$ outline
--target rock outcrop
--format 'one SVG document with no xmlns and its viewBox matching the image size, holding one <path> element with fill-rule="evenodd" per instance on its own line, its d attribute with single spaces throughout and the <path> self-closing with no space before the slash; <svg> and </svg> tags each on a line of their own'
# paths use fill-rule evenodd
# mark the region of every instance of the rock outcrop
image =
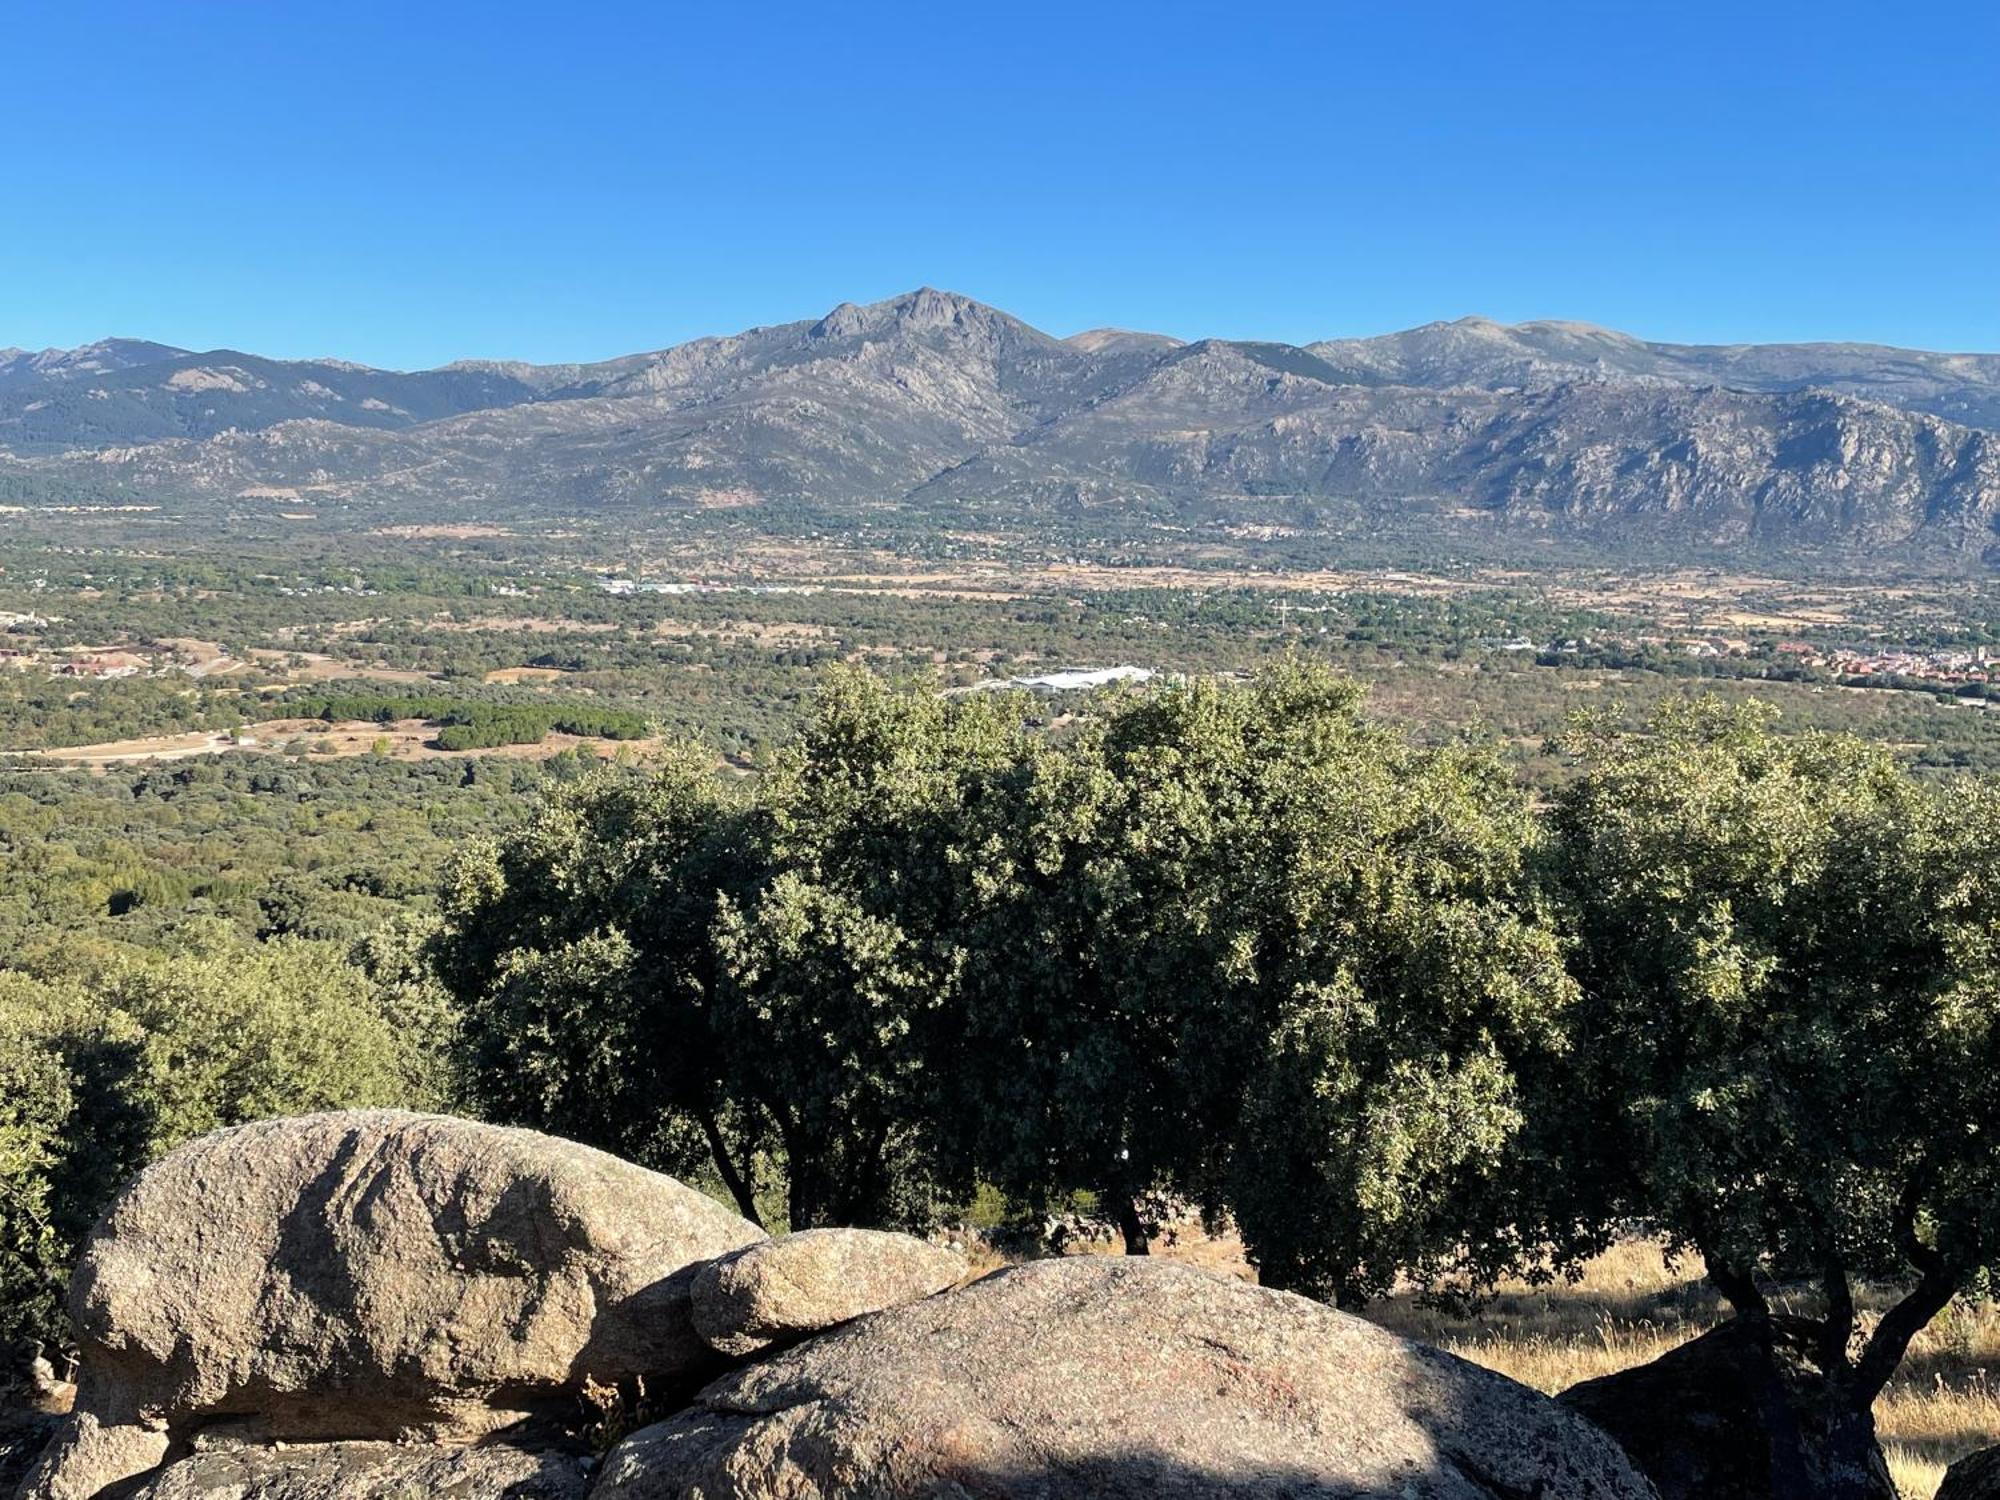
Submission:
<svg viewBox="0 0 2000 1500">
<path fill-rule="evenodd" d="M 1167 1261 L 1089 1256 L 1019 1266 L 965 1286 L 960 1256 L 899 1234 L 814 1230 L 776 1241 L 686 1186 L 566 1141 L 431 1116 L 373 1110 L 277 1121 L 212 1135 L 174 1152 L 131 1183 L 89 1239 L 71 1293 L 84 1358 L 75 1411 L 0 1435 L 0 1465 L 14 1469 L 50 1421 L 58 1425 L 19 1493 L 23 1500 L 855 1500 L 976 1494 L 991 1500 L 1122 1500 L 1171 1494 L 1307 1500 L 1661 1500 L 1614 1440 L 1576 1414 L 1512 1381 L 1317 1303 Z M 582 1432 L 622 1420 L 636 1397 L 668 1418 L 630 1435 L 594 1468 Z"/>
<path fill-rule="evenodd" d="M 164 1422 L 150 1419 L 105 1421 L 92 1411 L 77 1411 L 57 1425 L 19 1489 L 20 1500 L 88 1500 L 113 1483 L 148 1472 L 165 1460 L 173 1442 Z"/>
<path fill-rule="evenodd" d="M 1768 1322 L 1735 1318 L 1652 1362 L 1578 1385 L 1560 1395 L 1559 1402 L 1610 1433 L 1657 1488 L 1663 1500 L 1768 1500 L 1775 1495 L 1842 1495 L 1897 1500 L 1898 1491 L 1889 1476 L 1869 1416 L 1852 1412 L 1834 1399 L 1821 1376 L 1775 1341 Z"/>
<path fill-rule="evenodd" d="M 699 1264 L 762 1238 L 761 1232 L 694 1189 L 588 1148 L 525 1131 L 392 1111 L 361 1111 L 265 1122 L 201 1138 L 152 1165 L 122 1193 L 88 1241 L 72 1283 L 71 1310 L 83 1356 L 76 1412 L 22 1493 L 30 1500 L 69 1500 L 153 1467 L 173 1443 L 220 1419 L 247 1419 L 261 1436 L 284 1439 L 475 1436 L 572 1397 L 585 1381 L 696 1381 L 721 1363 L 694 1331 L 688 1291 Z"/>
<path fill-rule="evenodd" d="M 2000 1500 L 2000 1447 L 1982 1450 L 1960 1459 L 1951 1465 L 1936 1495 L 1936 1500 Z"/>
<path fill-rule="evenodd" d="M 944 1290 L 967 1275 L 964 1257 L 906 1234 L 854 1229 L 815 1229 L 759 1243 L 711 1263 L 697 1274 L 691 1289 L 695 1329 L 716 1350 L 739 1359 L 865 1315 L 910 1303 Z"/>
<path fill-rule="evenodd" d="M 266 1448 L 230 1447 L 199 1453 L 165 1466 L 134 1491 L 127 1500 L 417 1500 L 585 1500 L 590 1486 L 589 1460 L 580 1453 L 557 1449 L 534 1450 L 492 1443 L 461 1447 L 410 1447 L 376 1441 Z"/>
<path fill-rule="evenodd" d="M 1654 1490 L 1605 1434 L 1519 1384 L 1321 1305 L 1171 1263 L 1084 1256 L 1006 1270 L 964 1289 L 859 1321 L 716 1381 L 682 1414 L 631 1436 L 610 1455 L 594 1494 L 602 1500 L 751 1500 L 942 1494 L 1099 1500 L 1176 1493 L 1398 1500 L 1652 1500 Z"/>
</svg>

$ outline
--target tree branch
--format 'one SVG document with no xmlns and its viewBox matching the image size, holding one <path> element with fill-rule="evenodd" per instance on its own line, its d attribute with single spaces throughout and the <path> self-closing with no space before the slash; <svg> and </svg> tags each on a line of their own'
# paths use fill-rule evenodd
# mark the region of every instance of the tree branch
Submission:
<svg viewBox="0 0 2000 1500">
<path fill-rule="evenodd" d="M 695 1112 L 718 1172 L 735 1201 L 741 1214 L 760 1229 L 766 1228 L 756 1207 L 754 1192 L 734 1161 L 712 1110 L 704 1107 Z"/>
<path fill-rule="evenodd" d="M 1704 1253 L 1707 1278 L 1741 1316 L 1768 1316 L 1770 1305 L 1755 1282 L 1753 1273 L 1734 1267 L 1719 1259 L 1711 1257 Z"/>
<path fill-rule="evenodd" d="M 1868 1340 L 1853 1372 L 1852 1387 L 1858 1406 L 1870 1405 L 1893 1377 L 1915 1336 L 1946 1308 L 1959 1289 L 1962 1277 L 1940 1265 L 1937 1270 L 1925 1272 L 1911 1292 L 1891 1308 L 1883 1317 Z"/>
<path fill-rule="evenodd" d="M 1829 1252 L 1823 1266 L 1821 1278 L 1825 1303 L 1825 1312 L 1818 1352 L 1822 1370 L 1830 1377 L 1846 1371 L 1851 1357 L 1851 1345 L 1856 1325 L 1856 1311 L 1852 1287 L 1845 1265 L 1837 1254 Z"/>
<path fill-rule="evenodd" d="M 1709 1217 L 1693 1200 L 1684 1202 L 1684 1216 L 1692 1231 L 1692 1246 L 1702 1258 L 1708 1280 L 1731 1305 L 1738 1316 L 1768 1317 L 1769 1304 L 1755 1282 L 1753 1271 L 1736 1267 L 1725 1261 L 1713 1247 L 1715 1242 Z"/>
<path fill-rule="evenodd" d="M 1852 1388 L 1857 1403 L 1865 1407 L 1885 1388 L 1907 1353 L 1911 1341 L 1953 1300 L 1965 1275 L 1934 1248 L 1923 1243 L 1916 1230 L 1919 1187 L 1914 1175 L 1899 1201 L 1896 1231 L 1904 1258 L 1920 1273 L 1917 1285 L 1885 1314 L 1868 1340 L 1854 1369 Z"/>
</svg>

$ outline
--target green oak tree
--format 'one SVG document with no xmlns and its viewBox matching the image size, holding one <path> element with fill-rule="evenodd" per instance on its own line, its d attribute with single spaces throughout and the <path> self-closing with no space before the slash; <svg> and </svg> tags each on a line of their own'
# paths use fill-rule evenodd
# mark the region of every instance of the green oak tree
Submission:
<svg viewBox="0 0 2000 1500">
<path fill-rule="evenodd" d="M 984 784 L 1016 754 L 1018 716 L 989 700 L 948 700 L 929 690 L 899 691 L 862 672 L 830 673 L 805 726 L 747 792 L 721 780 L 711 758 L 692 748 L 646 776 L 610 767 L 558 792 L 518 836 L 470 851 L 449 879 L 438 968 L 463 1010 L 474 1094 L 498 1117 L 538 1125 L 684 1172 L 704 1158 L 747 1216 L 762 1217 L 764 1188 L 779 1188 L 788 1223 L 918 1223 L 935 1213 L 955 1159 L 943 1146 L 948 1108 L 932 1065 L 953 1015 L 962 861 L 956 853 Z"/>
<path fill-rule="evenodd" d="M 611 771 L 554 786 L 541 810 L 511 836 L 471 844 L 448 870 L 431 960 L 462 1016 L 461 1049 L 465 1088 L 488 1117 L 563 1134 L 661 1169 L 689 1173 L 708 1163 L 747 1216 L 758 1217 L 757 1162 L 769 1131 L 738 1105 L 711 1014 L 719 974 L 712 934 L 721 898 L 756 888 L 763 866 L 747 800 L 716 777 L 709 756 L 688 746 L 645 775 Z"/>
<path fill-rule="evenodd" d="M 77 1121 L 76 1081 L 59 1045 L 49 998 L 38 983 L 18 974 L 0 974 L 0 1343 L 10 1344 L 58 1327 L 68 1241 L 59 1228 L 56 1179 L 69 1145 L 65 1134 Z"/>
<path fill-rule="evenodd" d="M 1642 1225 L 1701 1258 L 1710 1280 L 1780 1357 L 1816 1372 L 1796 1424 L 1822 1452 L 1812 1461 L 1862 1487 L 1879 1482 L 1870 1409 L 1920 1330 L 2000 1252 L 2000 795 L 1990 783 L 1915 781 L 1886 752 L 1840 736 L 1775 736 L 1762 713 L 1709 700 L 1665 707 L 1642 736 L 1583 725 L 1567 741 L 1581 774 L 1556 800 L 1554 880 L 1574 927 L 1573 1072 L 1538 1101 L 1545 1134 L 1561 1148 L 1554 1181 L 1573 1216 Z M 1901 1295 L 1871 1327 L 1856 1314 L 1862 1279 L 1896 1283 Z M 1799 1306 L 1775 1290 L 1802 1280 L 1818 1293 Z"/>
<path fill-rule="evenodd" d="M 1354 1303 L 1384 1290 L 1400 1271 L 1467 1270 L 1477 1210 L 1498 1213 L 1497 1171 L 1521 1135 L 1514 1060 L 1554 1052 L 1570 990 L 1551 931 L 1537 919 L 1522 852 L 1535 838 L 1528 804 L 1491 757 L 1462 747 L 1418 751 L 1364 717 L 1357 686 L 1315 666 L 1290 661 L 1246 684 L 1191 683 L 1118 701 L 1073 739 L 1044 747 L 1022 764 L 1004 810 L 975 843 L 978 933 L 966 960 L 966 1078 L 985 1172 L 1028 1200 L 1092 1190 L 1124 1229 L 1128 1251 L 1147 1248 L 1136 1197 L 1161 1187 L 1234 1214 L 1265 1280 Z"/>
<path fill-rule="evenodd" d="M 29 968 L 0 971 L 0 1310 L 0 1332 L 61 1338 L 60 1293 L 78 1243 L 125 1179 L 154 1157 L 197 1134 L 259 1118 L 344 1107 L 438 1105 L 435 1036 L 407 1025 L 408 1005 L 393 1009 L 375 981 L 336 946 L 291 938 L 254 944 L 227 923 L 212 919 L 185 924 L 154 951 L 87 940 L 34 954 Z"/>
</svg>

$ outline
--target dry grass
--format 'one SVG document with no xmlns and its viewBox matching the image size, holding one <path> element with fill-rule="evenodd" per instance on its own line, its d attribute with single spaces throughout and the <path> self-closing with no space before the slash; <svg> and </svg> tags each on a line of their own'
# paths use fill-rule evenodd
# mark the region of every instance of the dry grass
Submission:
<svg viewBox="0 0 2000 1500">
<path fill-rule="evenodd" d="M 1447 1349 L 1548 1393 L 1650 1360 L 1708 1327 L 1724 1314 L 1718 1298 L 1686 1267 L 1667 1267 L 1652 1244 L 1635 1241 L 1616 1247 L 1591 1265 L 1581 1283 L 1542 1288 L 1508 1285 L 1488 1309 L 1464 1319 L 1395 1298 L 1370 1315 L 1388 1327 Z M 1899 1376 L 1877 1404 L 1877 1423 L 1897 1484 L 1911 1500 L 1930 1500 L 1950 1460 L 2000 1442 L 2000 1308 L 1992 1303 L 1955 1304 L 1915 1342 Z M 1863 1297 L 1865 1307 L 1878 1312 L 1888 1297 L 1880 1293 Z"/>
<path fill-rule="evenodd" d="M 485 673 L 483 680 L 489 683 L 514 684 L 530 682 L 545 682 L 557 680 L 568 674 L 564 668 L 518 666 L 491 670 Z"/>
</svg>

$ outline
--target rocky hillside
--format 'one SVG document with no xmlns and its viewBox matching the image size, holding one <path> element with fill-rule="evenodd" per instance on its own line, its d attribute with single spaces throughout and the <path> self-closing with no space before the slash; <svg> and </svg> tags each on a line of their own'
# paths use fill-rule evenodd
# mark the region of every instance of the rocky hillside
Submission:
<svg viewBox="0 0 2000 1500">
<path fill-rule="evenodd" d="M 880 303 L 596 364 L 550 366 L 473 361 L 413 374 L 113 341 L 82 351 L 0 355 L 0 479 L 11 494 L 110 493 L 151 500 L 273 497 L 407 512 L 773 504 L 918 507 L 952 516 L 1030 516 L 1049 507 L 1136 507 L 1209 515 L 1276 502 L 1438 529 L 1579 536 L 1614 548 L 1632 538 L 1722 547 L 1830 547 L 1976 561 L 2000 554 L 2000 356 L 1943 355 L 1848 345 L 1701 347 L 1654 344 L 1583 325 L 1465 320 L 1378 338 L 1296 347 L 1097 330 L 1062 341 L 966 298 L 927 289 Z"/>
<path fill-rule="evenodd" d="M 1542 385 L 1576 379 L 1649 382 L 1771 392 L 1821 388 L 1935 415 L 1969 426 L 2000 428 L 2000 355 L 1934 353 L 1852 343 L 1697 346 L 1650 342 L 1587 324 L 1546 320 L 1509 326 L 1475 316 L 1376 338 L 1326 341 L 1308 346 L 1312 353 L 1355 378 L 1434 387 L 1475 386 L 1493 389 Z"/>
</svg>

